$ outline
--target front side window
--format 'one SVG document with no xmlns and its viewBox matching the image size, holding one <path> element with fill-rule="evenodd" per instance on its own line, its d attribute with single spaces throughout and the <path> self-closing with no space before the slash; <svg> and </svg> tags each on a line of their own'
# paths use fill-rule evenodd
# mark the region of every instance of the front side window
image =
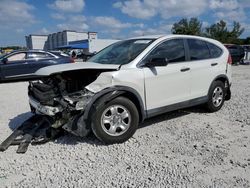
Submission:
<svg viewBox="0 0 250 188">
<path fill-rule="evenodd" d="M 190 56 L 190 60 L 200 60 L 207 59 L 211 58 L 209 50 L 207 45 L 206 42 L 200 40 L 194 39 L 187 39 L 188 44 L 189 48 Z"/>
<path fill-rule="evenodd" d="M 103 64 L 116 64 L 121 65 L 130 63 L 133 60 L 149 46 L 154 40 L 152 39 L 130 39 L 132 40 L 127 40 L 119 42 L 116 43 L 109 46 L 98 53 L 89 59 L 88 58 L 88 62 L 91 62 Z"/>
<path fill-rule="evenodd" d="M 146 60 L 150 60 L 154 58 L 162 58 L 166 59 L 169 63 L 180 62 L 186 61 L 185 60 L 185 54 L 184 43 L 183 39 L 173 39 L 162 43 L 153 50 L 146 59 Z"/>
</svg>

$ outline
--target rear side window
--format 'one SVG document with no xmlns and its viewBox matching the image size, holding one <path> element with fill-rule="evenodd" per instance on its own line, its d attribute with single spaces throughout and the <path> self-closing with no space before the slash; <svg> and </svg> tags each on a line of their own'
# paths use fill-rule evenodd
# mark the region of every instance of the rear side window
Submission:
<svg viewBox="0 0 250 188">
<path fill-rule="evenodd" d="M 187 39 L 188 44 L 189 48 L 190 56 L 190 60 L 200 60 L 207 59 L 211 58 L 209 50 L 207 45 L 206 42 L 200 40 L 194 39 Z"/>
<path fill-rule="evenodd" d="M 211 58 L 216 58 L 220 57 L 222 53 L 222 49 L 213 44 L 207 42 L 208 47 L 209 47 Z"/>
<path fill-rule="evenodd" d="M 153 50 L 147 58 L 147 59 L 154 58 L 165 58 L 167 59 L 169 63 L 177 62 L 181 62 L 185 61 L 185 54 L 184 43 L 183 39 L 173 39 L 162 43 Z"/>
<path fill-rule="evenodd" d="M 52 58 L 54 57 L 49 54 L 40 52 L 30 52 L 28 55 L 28 59 L 39 58 Z"/>
</svg>

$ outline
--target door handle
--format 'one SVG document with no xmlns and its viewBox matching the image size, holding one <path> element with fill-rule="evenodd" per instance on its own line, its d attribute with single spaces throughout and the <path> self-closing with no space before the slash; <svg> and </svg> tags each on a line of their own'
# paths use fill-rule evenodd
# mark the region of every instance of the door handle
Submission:
<svg viewBox="0 0 250 188">
<path fill-rule="evenodd" d="M 211 66 L 217 66 L 219 64 L 217 63 L 212 63 Z"/>
<path fill-rule="evenodd" d="M 191 69 L 187 67 L 185 68 L 183 68 L 179 71 L 184 72 L 189 71 Z"/>
</svg>

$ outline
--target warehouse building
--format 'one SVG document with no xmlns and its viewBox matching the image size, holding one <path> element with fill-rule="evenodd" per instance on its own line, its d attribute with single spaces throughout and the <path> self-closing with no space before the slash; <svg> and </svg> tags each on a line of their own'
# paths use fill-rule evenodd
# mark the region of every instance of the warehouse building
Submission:
<svg viewBox="0 0 250 188">
<path fill-rule="evenodd" d="M 90 53 L 94 53 L 99 51 L 111 44 L 116 42 L 119 40 L 107 39 L 98 39 L 97 36 L 97 32 L 79 32 L 67 30 L 64 31 L 55 33 L 54 33 L 47 35 L 32 35 L 26 36 L 26 40 L 27 48 L 30 49 L 52 50 L 65 49 L 74 50 L 72 49 L 77 49 L 83 52 Z"/>
<path fill-rule="evenodd" d="M 95 53 L 114 43 L 119 41 L 120 40 L 106 39 L 88 39 L 86 40 L 82 40 L 69 42 L 69 43 L 70 44 L 59 47 L 59 49 L 69 49 L 73 50 L 74 49 L 78 49 L 84 52 L 91 53 Z"/>
<path fill-rule="evenodd" d="M 69 42 L 82 40 L 86 40 L 90 39 L 92 40 L 97 39 L 97 32 L 79 32 L 67 30 L 64 30 L 64 31 L 51 34 L 47 35 L 32 35 L 26 36 L 26 45 L 28 49 L 32 49 L 51 50 L 55 50 L 62 46 L 68 45 L 70 43 Z"/>
<path fill-rule="evenodd" d="M 48 42 L 47 44 L 48 36 L 46 35 L 28 35 L 30 36 L 26 36 L 26 45 L 28 49 L 47 49 L 48 47 L 47 48 Z"/>
</svg>

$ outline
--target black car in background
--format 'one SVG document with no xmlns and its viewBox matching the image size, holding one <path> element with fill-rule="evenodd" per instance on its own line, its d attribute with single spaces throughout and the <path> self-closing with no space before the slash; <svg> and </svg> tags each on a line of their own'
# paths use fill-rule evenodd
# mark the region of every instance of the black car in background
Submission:
<svg viewBox="0 0 250 188">
<path fill-rule="evenodd" d="M 8 54 L 6 54 L 0 57 L 0 82 L 9 82 L 13 81 L 30 79 L 35 77 L 34 73 L 39 69 L 43 67 L 49 66 L 51 65 L 68 63 L 72 63 L 75 61 L 71 57 L 59 51 L 52 51 L 50 52 L 38 50 L 31 50 L 27 51 L 21 50 L 23 51 L 14 51 Z"/>
<path fill-rule="evenodd" d="M 83 60 L 83 62 L 87 61 L 88 59 L 95 55 L 95 53 L 85 52 L 81 52 L 83 53 L 77 54 L 77 57 L 75 58 Z"/>
<path fill-rule="evenodd" d="M 245 51 L 244 48 L 239 45 L 227 44 L 225 45 L 229 51 L 232 58 L 232 63 L 234 64 L 241 63 L 239 62 L 243 61 L 245 55 Z"/>
</svg>

